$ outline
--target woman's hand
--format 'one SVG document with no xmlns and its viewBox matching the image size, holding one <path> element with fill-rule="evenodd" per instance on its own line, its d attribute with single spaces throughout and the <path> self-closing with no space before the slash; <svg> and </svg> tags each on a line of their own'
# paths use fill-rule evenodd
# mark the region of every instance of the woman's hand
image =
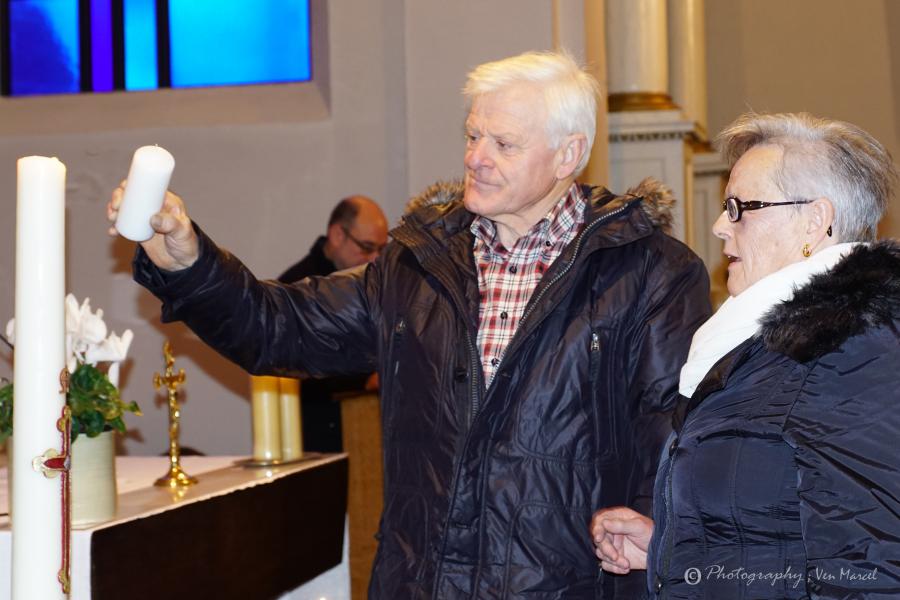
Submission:
<svg viewBox="0 0 900 600">
<path fill-rule="evenodd" d="M 618 574 L 626 574 L 635 569 L 646 569 L 648 547 L 652 536 L 654 525 L 653 520 L 629 508 L 623 507 L 614 507 L 597 511 L 592 518 L 591 531 L 597 555 L 604 570 Z"/>
<path fill-rule="evenodd" d="M 184 203 L 179 196 L 167 191 L 163 207 L 149 221 L 155 233 L 151 239 L 140 243 L 150 259 L 160 270 L 177 271 L 191 266 L 199 256 L 199 243 L 191 222 L 186 212 Z M 124 195 L 125 180 L 112 193 L 110 201 L 107 206 L 107 219 L 114 224 Z M 118 233 L 112 225 L 109 231 L 112 236 Z"/>
</svg>

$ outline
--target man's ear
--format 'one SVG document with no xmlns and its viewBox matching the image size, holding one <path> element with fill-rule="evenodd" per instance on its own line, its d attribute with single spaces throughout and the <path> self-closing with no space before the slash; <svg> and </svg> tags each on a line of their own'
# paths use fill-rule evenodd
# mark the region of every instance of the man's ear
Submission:
<svg viewBox="0 0 900 600">
<path fill-rule="evenodd" d="M 556 173 L 556 177 L 561 180 L 570 177 L 575 171 L 587 149 L 587 142 L 586 137 L 582 134 L 573 134 L 565 137 L 558 151 L 561 163 L 557 166 Z"/>
<path fill-rule="evenodd" d="M 332 247 L 339 247 L 345 240 L 346 234 L 340 223 L 333 223 L 328 228 L 326 237 L 329 243 Z"/>
</svg>

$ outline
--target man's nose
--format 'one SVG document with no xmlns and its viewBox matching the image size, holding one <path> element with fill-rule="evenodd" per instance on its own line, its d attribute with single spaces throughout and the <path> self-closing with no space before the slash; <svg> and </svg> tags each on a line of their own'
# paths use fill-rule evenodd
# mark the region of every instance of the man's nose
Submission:
<svg viewBox="0 0 900 600">
<path fill-rule="evenodd" d="M 484 137 L 469 142 L 467 148 L 465 156 L 465 166 L 471 170 L 476 170 L 480 168 L 493 166 L 493 161 L 490 155 L 490 150 L 489 141 Z"/>
</svg>

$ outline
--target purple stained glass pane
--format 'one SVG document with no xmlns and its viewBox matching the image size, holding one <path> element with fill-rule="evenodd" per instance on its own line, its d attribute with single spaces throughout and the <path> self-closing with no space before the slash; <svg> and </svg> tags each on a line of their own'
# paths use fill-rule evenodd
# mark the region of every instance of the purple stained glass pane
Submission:
<svg viewBox="0 0 900 600">
<path fill-rule="evenodd" d="M 93 91 L 113 91 L 113 58 L 112 27 L 112 13 L 111 0 L 91 0 L 91 52 Z"/>
</svg>

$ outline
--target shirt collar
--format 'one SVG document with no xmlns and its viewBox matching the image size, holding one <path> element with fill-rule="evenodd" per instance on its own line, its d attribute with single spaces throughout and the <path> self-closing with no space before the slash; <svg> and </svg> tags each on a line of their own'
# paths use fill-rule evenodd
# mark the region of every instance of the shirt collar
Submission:
<svg viewBox="0 0 900 600">
<path fill-rule="evenodd" d="M 579 185 L 573 182 L 569 189 L 541 220 L 540 220 L 517 242 L 517 246 L 524 241 L 538 238 L 552 246 L 558 243 L 573 227 L 577 227 L 584 222 L 584 215 L 586 207 L 586 202 Z M 470 226 L 471 231 L 477 240 L 481 242 L 494 253 L 504 253 L 513 250 L 504 248 L 498 237 L 495 223 L 487 217 L 476 215 Z"/>
</svg>

